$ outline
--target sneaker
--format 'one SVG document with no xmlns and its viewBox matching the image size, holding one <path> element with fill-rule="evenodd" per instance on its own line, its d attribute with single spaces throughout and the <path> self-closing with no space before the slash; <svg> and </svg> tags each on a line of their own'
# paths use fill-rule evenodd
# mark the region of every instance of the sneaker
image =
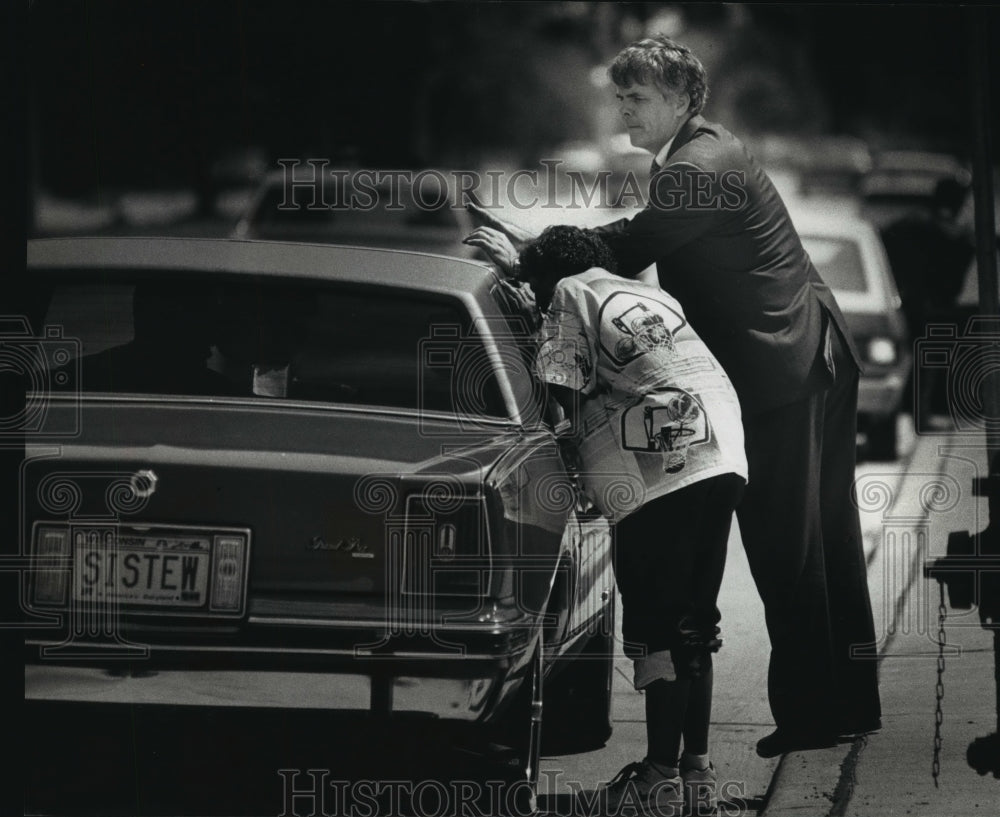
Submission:
<svg viewBox="0 0 1000 817">
<path fill-rule="evenodd" d="M 685 814 L 694 817 L 714 817 L 718 811 L 717 776 L 714 766 L 710 763 L 707 769 L 681 768 L 681 775 L 683 782 L 686 808 Z"/>
<path fill-rule="evenodd" d="M 607 817 L 682 817 L 684 810 L 683 783 L 681 776 L 666 777 L 647 760 L 628 764 L 601 790 L 598 802 Z"/>
</svg>

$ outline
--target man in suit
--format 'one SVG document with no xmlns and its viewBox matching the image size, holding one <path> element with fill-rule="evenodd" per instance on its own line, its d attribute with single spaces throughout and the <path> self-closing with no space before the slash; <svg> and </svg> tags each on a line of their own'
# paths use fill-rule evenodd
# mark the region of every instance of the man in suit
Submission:
<svg viewBox="0 0 1000 817">
<path fill-rule="evenodd" d="M 874 629 L 858 511 L 853 501 L 859 361 L 838 305 L 811 262 L 771 181 L 736 137 L 700 116 L 708 91 L 704 68 L 690 50 L 664 36 L 633 42 L 619 53 L 609 71 L 631 142 L 655 154 L 647 206 L 635 216 L 596 229 L 615 251 L 621 275 L 633 276 L 655 261 L 660 285 L 680 301 L 692 326 L 728 372 L 742 404 L 750 480 L 737 514 L 751 570 L 764 605 L 771 649 L 767 692 L 777 729 L 757 743 L 758 753 L 769 758 L 792 750 L 829 746 L 839 737 L 881 728 Z M 516 277 L 516 245 L 530 237 L 481 208 L 469 207 L 484 225 L 467 239 Z"/>
</svg>

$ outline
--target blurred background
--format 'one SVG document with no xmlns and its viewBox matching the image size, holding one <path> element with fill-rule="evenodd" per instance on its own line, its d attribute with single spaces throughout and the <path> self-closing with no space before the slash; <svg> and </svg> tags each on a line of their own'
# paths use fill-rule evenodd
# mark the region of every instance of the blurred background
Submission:
<svg viewBox="0 0 1000 817">
<path fill-rule="evenodd" d="M 29 236 L 92 234 L 222 236 L 371 245 L 475 256 L 461 241 L 472 226 L 451 180 L 447 207 L 414 207 L 395 213 L 382 206 L 391 192 L 380 187 L 378 206 L 365 210 L 282 209 L 287 180 L 279 160 L 302 162 L 297 173 L 346 171 L 320 195 L 336 201 L 358 188 L 356 172 L 366 169 L 465 171 L 480 174 L 479 199 L 506 208 L 504 216 L 536 231 L 553 222 L 591 225 L 626 216 L 642 205 L 650 155 L 629 145 L 605 69 L 623 44 L 659 32 L 687 44 L 704 62 L 712 85 L 704 116 L 733 130 L 765 166 L 787 205 L 818 270 L 837 295 L 865 361 L 858 436 L 869 456 L 893 460 L 900 452 L 901 419 L 945 413 L 943 376 L 913 366 L 913 346 L 933 322 L 962 327 L 978 307 L 970 187 L 975 127 L 973 92 L 989 82 L 989 122 L 997 134 L 998 62 L 972 68 L 971 31 L 985 25 L 990 42 L 999 41 L 1000 12 L 952 5 L 857 5 L 551 2 L 352 2 L 249 0 L 34 0 L 29 4 L 27 36 L 27 219 Z M 522 203 L 540 195 L 537 207 L 511 207 L 510 180 L 521 170 L 538 171 L 541 179 L 516 188 Z M 601 172 L 608 173 L 606 193 L 582 204 Z M 292 189 L 294 204 L 309 205 L 314 189 Z"/>
<path fill-rule="evenodd" d="M 226 235 L 244 212 L 261 180 L 280 157 L 321 157 L 348 167 L 538 168 L 538 159 L 555 156 L 581 171 L 630 163 L 633 152 L 623 140 L 605 67 L 622 44 L 650 33 L 664 32 L 688 44 L 707 66 L 712 86 L 706 114 L 742 137 L 772 170 L 784 193 L 856 190 L 856 183 L 888 149 L 936 153 L 938 161 L 967 167 L 971 142 L 970 81 L 961 9 L 954 6 L 825 6 L 780 4 L 331 2 L 66 0 L 34 0 L 29 11 L 29 233 L 50 235 L 71 232 L 179 232 Z"/>
</svg>

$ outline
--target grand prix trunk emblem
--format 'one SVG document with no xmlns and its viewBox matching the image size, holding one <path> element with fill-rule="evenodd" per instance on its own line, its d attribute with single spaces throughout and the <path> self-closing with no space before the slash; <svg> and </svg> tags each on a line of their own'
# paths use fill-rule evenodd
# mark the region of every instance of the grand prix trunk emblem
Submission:
<svg viewBox="0 0 1000 817">
<path fill-rule="evenodd" d="M 368 551 L 368 546 L 363 543 L 359 537 L 342 538 L 336 541 L 327 541 L 321 536 L 314 536 L 306 547 L 310 551 L 337 551 L 350 554 L 354 558 L 373 558 L 374 554 Z"/>
<path fill-rule="evenodd" d="M 129 479 L 129 487 L 136 497 L 143 499 L 150 497 L 155 492 L 158 478 L 153 469 L 142 469 L 131 475 Z"/>
</svg>

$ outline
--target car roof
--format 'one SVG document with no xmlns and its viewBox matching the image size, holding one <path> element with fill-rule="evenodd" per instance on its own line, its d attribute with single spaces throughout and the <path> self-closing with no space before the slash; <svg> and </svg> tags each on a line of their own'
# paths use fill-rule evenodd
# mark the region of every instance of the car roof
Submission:
<svg viewBox="0 0 1000 817">
<path fill-rule="evenodd" d="M 845 312 L 868 313 L 878 313 L 899 307 L 899 298 L 883 244 L 875 227 L 866 219 L 844 210 L 819 209 L 815 210 L 791 209 L 790 215 L 798 233 L 804 238 L 833 239 L 852 242 L 857 245 L 861 254 L 866 286 L 865 292 L 835 290 L 838 302 Z"/>
<path fill-rule="evenodd" d="M 917 150 L 896 149 L 879 151 L 875 155 L 874 167 L 878 170 L 887 171 L 935 173 L 946 175 L 951 174 L 963 174 L 968 172 L 963 162 L 957 157 L 951 154 L 941 152 Z"/>
<path fill-rule="evenodd" d="M 821 235 L 833 237 L 853 237 L 874 232 L 874 227 L 868 220 L 857 215 L 850 211 L 835 209 L 803 209 L 789 208 L 789 214 L 796 229 L 800 234 Z"/>
<path fill-rule="evenodd" d="M 287 242 L 208 238 L 87 237 L 38 239 L 28 241 L 28 268 L 73 269 L 88 268 L 170 270 L 194 272 L 261 275 L 390 285 L 437 292 L 483 294 L 496 280 L 496 273 L 484 263 L 445 256 L 410 251 Z"/>
<path fill-rule="evenodd" d="M 260 179 L 259 184 L 264 187 L 280 186 L 288 180 L 288 174 L 292 173 L 292 180 L 300 184 L 310 184 L 315 179 L 321 179 L 328 184 L 343 180 L 352 185 L 360 174 L 364 174 L 363 179 L 366 185 L 378 188 L 382 184 L 390 183 L 398 185 L 402 188 L 408 188 L 413 180 L 422 174 L 434 178 L 441 177 L 451 190 L 453 184 L 455 171 L 438 167 L 425 167 L 418 169 L 352 166 L 325 163 L 314 166 L 304 161 L 287 167 L 269 168 Z"/>
</svg>

